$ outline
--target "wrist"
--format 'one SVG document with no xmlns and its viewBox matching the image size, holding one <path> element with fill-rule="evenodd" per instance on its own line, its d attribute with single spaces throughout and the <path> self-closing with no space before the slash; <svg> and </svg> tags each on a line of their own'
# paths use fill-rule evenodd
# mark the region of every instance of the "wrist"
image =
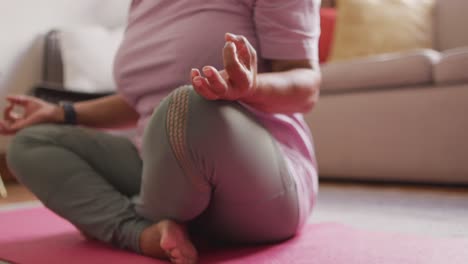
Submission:
<svg viewBox="0 0 468 264">
<path fill-rule="evenodd" d="M 258 76 L 255 79 L 253 87 L 249 93 L 243 98 L 239 101 L 243 101 L 241 102 L 251 105 L 256 105 L 262 102 L 263 102 L 264 92 L 263 87 L 262 89 L 260 78 L 259 79 Z"/>
<path fill-rule="evenodd" d="M 54 123 L 64 123 L 65 121 L 65 113 L 63 107 L 60 105 L 55 105 L 53 110 L 52 113 L 52 119 Z"/>
</svg>

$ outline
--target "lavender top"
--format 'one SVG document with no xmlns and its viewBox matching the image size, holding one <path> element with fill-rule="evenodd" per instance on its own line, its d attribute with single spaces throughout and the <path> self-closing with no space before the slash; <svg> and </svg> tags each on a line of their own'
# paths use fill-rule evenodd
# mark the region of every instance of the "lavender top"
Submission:
<svg viewBox="0 0 468 264">
<path fill-rule="evenodd" d="M 229 32 L 246 36 L 259 54 L 259 72 L 270 71 L 265 59 L 281 59 L 285 60 L 304 59 L 318 60 L 319 16 L 320 1 L 316 0 L 133 0 L 130 9 L 128 24 L 123 41 L 116 57 L 114 72 L 119 91 L 140 115 L 135 143 L 140 148 L 142 134 L 149 118 L 162 99 L 179 86 L 190 83 L 190 68 L 201 68 L 206 65 L 210 65 L 223 70 L 222 51 L 224 44 L 224 33 Z M 253 112 L 263 124 L 277 140 L 297 185 L 301 211 L 301 218 L 304 222 L 311 209 L 318 189 L 315 157 L 310 132 L 301 114 L 268 114 L 246 107 Z"/>
</svg>

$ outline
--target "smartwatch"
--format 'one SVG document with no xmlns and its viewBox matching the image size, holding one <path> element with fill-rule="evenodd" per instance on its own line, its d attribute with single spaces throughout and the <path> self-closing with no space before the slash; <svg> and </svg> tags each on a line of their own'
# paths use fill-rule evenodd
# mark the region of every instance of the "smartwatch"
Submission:
<svg viewBox="0 0 468 264">
<path fill-rule="evenodd" d="M 77 123 L 77 117 L 75 109 L 72 103 L 71 102 L 63 101 L 58 104 L 62 107 L 62 108 L 64 112 L 64 124 L 72 125 L 76 125 Z"/>
</svg>

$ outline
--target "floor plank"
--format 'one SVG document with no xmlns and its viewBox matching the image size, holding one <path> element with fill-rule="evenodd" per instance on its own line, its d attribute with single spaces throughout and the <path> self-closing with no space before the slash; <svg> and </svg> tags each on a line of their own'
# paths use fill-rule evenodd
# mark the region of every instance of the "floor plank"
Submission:
<svg viewBox="0 0 468 264">
<path fill-rule="evenodd" d="M 7 183 L 6 181 L 6 186 L 8 193 L 8 194 L 7 198 L 0 199 L 0 206 L 8 205 L 12 205 L 12 204 L 37 200 L 35 196 L 28 190 L 23 186 L 18 183 L 9 181 Z"/>
<path fill-rule="evenodd" d="M 322 182 L 316 208 L 310 220 L 312 222 L 330 221 L 344 223 L 360 228 L 369 229 L 377 231 L 390 231 L 445 237 L 468 237 L 468 230 L 466 226 L 468 222 L 468 189 L 463 187 L 447 187 L 427 185 L 376 184 L 330 182 Z"/>
<path fill-rule="evenodd" d="M 398 232 L 421 235 L 426 235 L 442 237 L 459 237 L 468 238 L 468 230 L 466 226 L 468 222 L 468 189 L 459 187 L 447 187 L 423 185 L 385 184 L 353 183 L 326 181 L 322 181 L 320 185 L 320 193 L 313 213 L 310 219 L 310 223 L 327 222 L 337 222 L 368 230 Z M 0 199 L 0 208 L 18 208 L 29 206 L 31 201 L 37 201 L 33 194 L 18 183 L 8 182 L 7 187 L 9 194 L 7 199 Z"/>
</svg>

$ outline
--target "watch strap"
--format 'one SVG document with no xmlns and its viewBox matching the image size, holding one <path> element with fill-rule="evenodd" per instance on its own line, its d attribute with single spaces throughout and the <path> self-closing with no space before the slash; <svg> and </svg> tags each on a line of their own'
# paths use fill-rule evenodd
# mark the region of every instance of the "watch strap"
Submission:
<svg viewBox="0 0 468 264">
<path fill-rule="evenodd" d="M 77 123 L 77 117 L 75 109 L 72 103 L 70 102 L 60 102 L 60 104 L 64 112 L 64 123 L 67 124 L 72 125 L 76 125 Z"/>
</svg>

